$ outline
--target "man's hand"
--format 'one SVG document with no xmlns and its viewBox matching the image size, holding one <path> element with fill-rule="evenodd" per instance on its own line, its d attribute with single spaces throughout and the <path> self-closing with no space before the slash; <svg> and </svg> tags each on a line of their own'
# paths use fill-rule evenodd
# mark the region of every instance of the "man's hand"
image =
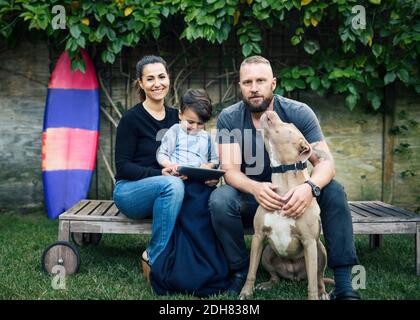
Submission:
<svg viewBox="0 0 420 320">
<path fill-rule="evenodd" d="M 282 197 L 280 197 L 282 202 L 287 203 L 283 207 L 282 213 L 286 216 L 296 219 L 300 217 L 311 203 L 313 196 L 311 188 L 309 184 L 304 183 L 300 185 L 293 188 Z"/>
<path fill-rule="evenodd" d="M 253 188 L 252 193 L 258 203 L 265 209 L 269 211 L 273 211 L 282 209 L 283 205 L 282 199 L 274 190 L 278 187 L 273 184 L 268 182 L 257 182 Z"/>
</svg>

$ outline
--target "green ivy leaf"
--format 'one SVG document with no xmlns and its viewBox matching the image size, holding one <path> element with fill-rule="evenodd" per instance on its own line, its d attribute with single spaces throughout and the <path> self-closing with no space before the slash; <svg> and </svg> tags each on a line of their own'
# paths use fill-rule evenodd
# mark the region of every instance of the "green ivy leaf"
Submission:
<svg viewBox="0 0 420 320">
<path fill-rule="evenodd" d="M 279 86 L 277 86 L 274 92 L 275 94 L 279 95 L 283 95 L 284 93 L 284 89 Z"/>
<path fill-rule="evenodd" d="M 107 50 L 104 50 L 101 55 L 102 59 L 106 64 L 107 62 L 112 64 L 113 62 L 114 64 L 115 59 L 115 55 L 111 52 Z"/>
<path fill-rule="evenodd" d="M 353 83 L 349 83 L 347 89 L 348 87 L 348 91 L 353 95 L 358 95 L 357 89 L 356 88 L 354 84 Z"/>
<path fill-rule="evenodd" d="M 405 69 L 399 69 L 397 73 L 398 77 L 402 82 L 407 83 L 409 82 L 409 74 L 407 70 Z"/>
<path fill-rule="evenodd" d="M 86 42 L 86 41 L 85 37 L 82 36 L 78 38 L 77 41 L 77 45 L 82 48 L 85 48 Z"/>
<path fill-rule="evenodd" d="M 295 87 L 294 82 L 294 80 L 292 79 L 283 79 L 282 82 L 282 84 L 285 90 L 288 91 L 293 91 Z"/>
<path fill-rule="evenodd" d="M 80 37 L 81 31 L 78 25 L 72 25 L 70 28 L 70 33 L 72 36 L 72 37 L 76 39 Z"/>
<path fill-rule="evenodd" d="M 374 91 L 371 91 L 370 93 L 369 91 L 367 97 L 371 104 L 374 109 L 374 110 L 378 110 L 380 108 L 381 104 L 381 99 L 378 93 Z"/>
<path fill-rule="evenodd" d="M 331 81 L 329 80 L 327 76 L 326 76 L 322 78 L 321 81 L 322 86 L 326 89 L 329 89 L 331 85 Z"/>
<path fill-rule="evenodd" d="M 167 18 L 170 12 L 169 8 L 164 6 L 164 7 L 161 8 L 161 14 L 166 18 Z"/>
<path fill-rule="evenodd" d="M 351 111 L 354 109 L 357 104 L 358 100 L 358 96 L 357 95 L 349 94 L 351 95 L 347 95 L 347 97 L 345 99 L 345 104 L 347 108 Z"/>
<path fill-rule="evenodd" d="M 71 64 L 71 69 L 74 71 L 79 70 L 83 73 L 87 72 L 86 71 L 86 67 L 84 63 L 83 59 L 76 59 L 78 60 L 73 60 Z"/>
<path fill-rule="evenodd" d="M 382 54 L 383 50 L 383 46 L 379 44 L 374 44 L 372 47 L 372 51 L 375 57 L 377 58 Z"/>
<path fill-rule="evenodd" d="M 291 42 L 293 46 L 295 46 L 301 42 L 302 38 L 301 36 L 294 36 L 291 38 Z"/>
<path fill-rule="evenodd" d="M 304 49 L 307 53 L 312 55 L 317 51 L 321 48 L 320 47 L 318 41 L 315 41 L 309 40 L 304 42 Z"/>
<path fill-rule="evenodd" d="M 306 87 L 306 82 L 305 84 L 304 80 L 300 79 L 296 80 L 295 81 L 295 86 L 300 89 L 305 89 Z"/>
<path fill-rule="evenodd" d="M 321 82 L 318 77 L 314 77 L 310 83 L 310 86 L 313 91 L 317 91 L 318 89 L 321 84 Z"/>
<path fill-rule="evenodd" d="M 242 50 L 243 56 L 248 57 L 252 52 L 253 47 L 252 47 L 251 43 L 246 43 L 242 46 Z"/>
<path fill-rule="evenodd" d="M 115 20 L 115 16 L 113 14 L 109 13 L 105 15 L 107 16 L 106 17 L 108 21 L 112 24 Z"/>
<path fill-rule="evenodd" d="M 385 75 L 384 80 L 384 84 L 387 85 L 395 81 L 396 77 L 396 76 L 395 72 L 389 72 Z"/>
</svg>

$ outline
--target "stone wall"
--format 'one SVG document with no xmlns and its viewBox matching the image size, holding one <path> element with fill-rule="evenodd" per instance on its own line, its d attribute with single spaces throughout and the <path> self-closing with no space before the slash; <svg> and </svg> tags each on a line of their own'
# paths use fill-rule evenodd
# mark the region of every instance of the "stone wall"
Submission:
<svg viewBox="0 0 420 320">
<path fill-rule="evenodd" d="M 27 206 L 40 205 L 43 200 L 41 168 L 41 139 L 45 101 L 49 77 L 48 49 L 45 42 L 22 42 L 20 46 L 16 48 L 3 50 L 0 54 L 0 126 L 1 130 L 0 143 L 0 206 Z"/>
<path fill-rule="evenodd" d="M 17 48 L 4 51 L 0 55 L 0 125 L 2 134 L 0 138 L 0 207 L 42 205 L 43 197 L 40 161 L 41 155 L 41 138 L 43 117 L 49 74 L 49 54 L 46 42 L 23 43 Z M 337 96 L 323 98 L 311 93 L 301 92 L 298 97 L 313 108 L 319 119 L 325 136 L 334 156 L 337 170 L 336 179 L 343 184 L 350 200 L 376 200 L 382 198 L 383 152 L 383 115 L 359 108 L 351 112 L 345 108 L 343 97 Z M 419 196 L 420 190 L 417 179 L 420 174 L 418 150 L 420 146 L 419 132 L 420 126 L 412 127 L 405 133 L 395 136 L 395 147 L 399 147 L 400 143 L 409 144 L 408 152 L 394 154 L 391 202 L 409 209 L 419 210 L 420 204 Z M 97 66 L 99 72 L 107 71 L 106 84 L 115 102 L 120 102 L 122 109 L 129 108 L 137 99 L 136 95 L 130 88 L 130 81 L 122 73 L 134 74 L 135 60 L 130 59 L 123 68 L 118 61 L 113 67 Z M 395 125 L 405 125 L 410 119 L 420 122 L 420 103 L 417 95 L 399 87 L 395 110 Z M 110 198 L 112 193 L 112 182 L 100 154 L 98 153 L 97 169 L 93 178 L 89 198 Z M 106 157 L 111 163 L 115 138 L 115 128 L 102 116 L 101 126 L 100 145 Z M 224 92 L 228 85 L 214 82 L 207 87 L 215 103 L 220 99 L 220 92 Z M 179 88 L 181 92 L 187 84 L 192 87 L 203 87 L 206 82 L 201 79 L 198 69 L 185 84 Z M 102 92 L 102 103 L 107 110 L 113 112 Z M 207 84 L 212 73 L 207 72 Z M 216 123 L 214 118 L 210 123 L 210 128 Z"/>
</svg>

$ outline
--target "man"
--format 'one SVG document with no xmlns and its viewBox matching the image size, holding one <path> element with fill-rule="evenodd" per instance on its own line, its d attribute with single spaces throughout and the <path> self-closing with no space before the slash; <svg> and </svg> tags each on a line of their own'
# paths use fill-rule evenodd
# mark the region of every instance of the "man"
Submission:
<svg viewBox="0 0 420 320">
<path fill-rule="evenodd" d="M 220 115 L 217 123 L 220 161 L 223 170 L 226 170 L 225 178 L 226 184 L 216 189 L 211 195 L 209 203 L 213 227 L 222 245 L 228 260 L 233 282 L 230 291 L 238 294 L 245 281 L 248 269 L 249 256 L 244 239 L 243 224 L 251 226 L 258 204 L 269 211 L 282 210 L 285 215 L 297 219 L 302 215 L 315 195 L 321 209 L 321 219 L 328 252 L 328 266 L 334 270 L 335 288 L 332 299 L 360 299 L 358 293 L 354 291 L 351 285 L 351 267 L 358 263 L 354 245 L 351 215 L 343 187 L 333 179 L 335 175 L 334 161 L 323 135 L 318 121 L 313 111 L 306 104 L 272 94 L 276 87 L 276 81 L 269 61 L 261 56 L 254 56 L 246 59 L 241 63 L 239 84 L 242 95 L 242 101 L 223 110 Z M 271 173 L 270 162 L 261 133 L 259 119 L 266 110 L 275 110 L 284 122 L 292 123 L 302 132 L 306 139 L 312 146 L 313 152 L 309 160 L 313 166 L 310 180 L 292 189 L 284 196 L 280 196 L 275 192 L 276 186 L 271 183 Z"/>
</svg>

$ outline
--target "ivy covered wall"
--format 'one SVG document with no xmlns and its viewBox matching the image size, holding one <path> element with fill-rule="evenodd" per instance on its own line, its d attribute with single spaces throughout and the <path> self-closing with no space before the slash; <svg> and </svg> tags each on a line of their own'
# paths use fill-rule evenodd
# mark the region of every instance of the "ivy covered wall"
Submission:
<svg viewBox="0 0 420 320">
<path fill-rule="evenodd" d="M 0 53 L 0 124 L 2 131 L 0 138 L 0 207 L 15 206 L 41 206 L 43 201 L 41 173 L 41 137 L 44 107 L 51 61 L 47 41 L 23 42 L 13 49 L 5 50 Z M 294 97 L 309 104 L 314 110 L 320 121 L 325 135 L 336 161 L 338 180 L 344 184 L 350 200 L 381 200 L 383 191 L 384 117 L 382 113 L 374 111 L 370 108 L 359 108 L 349 111 L 345 104 L 345 95 L 331 95 L 323 98 L 313 92 L 301 90 Z M 393 134 L 394 139 L 391 195 L 389 202 L 414 210 L 420 207 L 418 178 L 420 174 L 419 127 L 415 122 L 420 122 L 420 102 L 415 92 L 399 85 L 395 102 Z M 130 82 L 120 73 L 133 73 L 136 59 L 142 50 L 133 53 L 133 57 L 123 56 L 123 67 L 118 56 L 116 63 L 107 68 L 99 63 L 97 70 L 101 71 L 104 78 L 108 76 L 113 80 L 106 86 L 116 103 L 122 108 L 129 107 L 136 102 L 136 95 L 131 91 Z M 205 80 L 201 68 L 196 68 L 184 82 L 181 91 L 186 87 L 202 87 L 207 83 L 213 99 L 217 103 L 220 96 L 218 86 L 222 86 L 222 93 L 226 92 L 225 78 L 222 78 L 222 85 L 211 79 L 219 74 L 208 70 Z M 103 161 L 99 155 L 96 175 L 92 182 L 90 197 L 110 198 L 111 194 L 112 184 Z M 114 128 L 102 114 L 100 143 L 105 155 L 111 161 Z M 111 112 L 108 101 L 102 91 L 102 105 Z M 218 56 L 219 47 L 214 45 L 214 56 Z M 218 66 L 218 61 L 210 61 L 209 65 Z M 209 124 L 214 126 L 216 118 Z M 143 50 L 157 50 L 151 47 Z M 232 95 L 236 94 L 232 87 Z M 232 102 L 226 101 L 225 106 Z M 233 75 L 231 81 L 235 81 Z"/>
</svg>

